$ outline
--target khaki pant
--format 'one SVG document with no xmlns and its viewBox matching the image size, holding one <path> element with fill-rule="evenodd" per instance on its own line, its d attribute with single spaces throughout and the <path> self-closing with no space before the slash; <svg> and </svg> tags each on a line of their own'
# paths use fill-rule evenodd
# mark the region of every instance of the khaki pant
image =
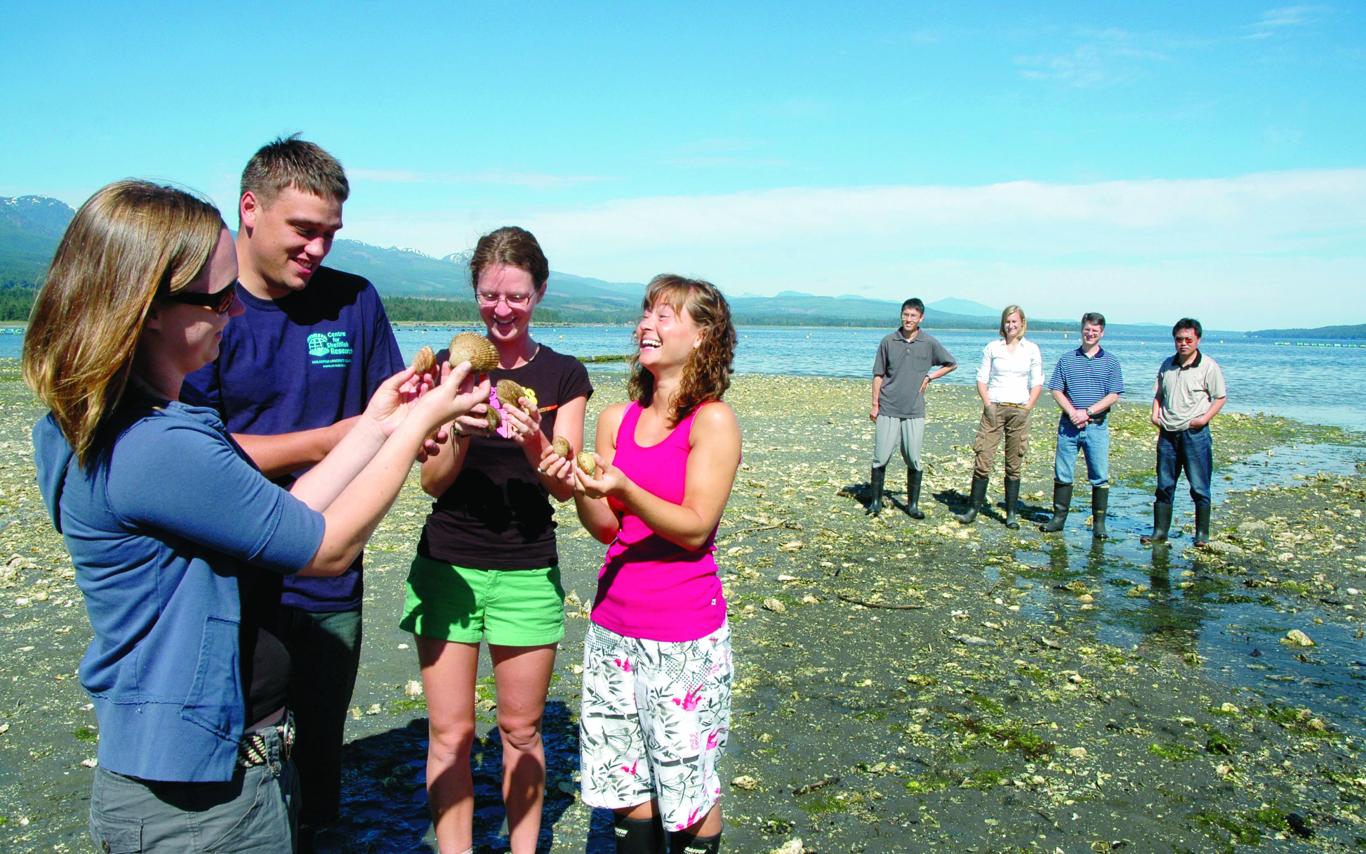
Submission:
<svg viewBox="0 0 1366 854">
<path fill-rule="evenodd" d="M 1023 465 L 1028 445 L 1028 436 L 1031 411 L 1023 407 L 989 403 L 983 410 L 974 446 L 974 477 L 986 478 L 990 475 L 995 454 L 1003 434 L 1005 441 L 1005 477 L 1012 479 L 1021 479 Z"/>
</svg>

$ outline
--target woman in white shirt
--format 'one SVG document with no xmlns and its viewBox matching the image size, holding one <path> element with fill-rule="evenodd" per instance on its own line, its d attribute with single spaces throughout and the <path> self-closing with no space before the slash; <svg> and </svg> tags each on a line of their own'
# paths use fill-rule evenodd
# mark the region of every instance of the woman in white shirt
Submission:
<svg viewBox="0 0 1366 854">
<path fill-rule="evenodd" d="M 956 519 L 965 525 L 974 522 L 985 499 L 987 485 L 997 448 L 1003 435 L 1005 440 L 1005 481 L 1006 527 L 1019 529 L 1016 513 L 1022 469 L 1026 453 L 1030 416 L 1043 388 L 1042 358 L 1038 346 L 1024 338 L 1027 327 L 1026 315 L 1018 305 L 1009 305 L 1003 311 L 999 328 L 1001 338 L 985 345 L 977 376 L 977 391 L 983 402 L 983 410 L 974 446 L 974 469 L 969 507 Z"/>
</svg>

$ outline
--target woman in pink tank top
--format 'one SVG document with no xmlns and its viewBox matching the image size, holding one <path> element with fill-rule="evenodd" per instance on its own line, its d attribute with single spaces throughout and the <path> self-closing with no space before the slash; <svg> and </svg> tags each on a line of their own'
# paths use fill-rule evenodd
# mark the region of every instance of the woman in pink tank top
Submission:
<svg viewBox="0 0 1366 854">
<path fill-rule="evenodd" d="M 651 854 L 719 851 L 721 826 L 719 761 L 728 735 L 732 665 L 724 596 L 714 557 L 715 535 L 741 459 L 741 432 L 734 412 L 721 399 L 730 382 L 736 335 L 726 298 L 710 283 L 664 274 L 651 281 L 644 298 L 629 389 L 632 402 L 608 407 L 598 420 L 595 475 L 575 470 L 577 511 L 587 530 L 608 546 L 585 642 L 583 704 L 580 719 L 583 800 L 591 806 L 614 809 L 618 854 Z"/>
</svg>

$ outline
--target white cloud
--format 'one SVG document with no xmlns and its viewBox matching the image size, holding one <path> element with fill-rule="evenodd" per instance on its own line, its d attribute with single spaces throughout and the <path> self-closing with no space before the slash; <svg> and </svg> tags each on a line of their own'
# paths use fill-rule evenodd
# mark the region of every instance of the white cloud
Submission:
<svg viewBox="0 0 1366 854">
<path fill-rule="evenodd" d="M 736 291 L 771 293 L 784 289 L 902 299 L 910 286 L 935 296 L 965 295 L 987 302 L 1020 301 L 1048 307 L 1043 316 L 1076 314 L 1100 294 L 1130 320 L 1160 319 L 1186 302 L 1207 307 L 1205 315 L 1223 314 L 1223 328 L 1266 324 L 1255 301 L 1280 301 L 1282 312 L 1299 315 L 1296 324 L 1349 309 L 1358 315 L 1343 322 L 1366 322 L 1358 292 L 1366 280 L 1366 169 L 1262 173 L 1222 179 L 1113 181 L 1071 185 L 1023 181 L 971 187 L 919 186 L 784 189 L 727 194 L 620 199 L 576 208 L 492 210 L 381 219 L 348 210 L 349 237 L 417 246 L 437 255 L 466 247 L 480 231 L 509 222 L 521 223 L 539 235 L 555 269 L 612 280 L 640 282 L 665 269 L 706 276 Z"/>
<path fill-rule="evenodd" d="M 1305 26 L 1311 23 L 1327 10 L 1324 6 L 1308 5 L 1296 5 L 1265 10 L 1259 20 L 1247 28 L 1249 38 L 1258 40 L 1270 38 L 1284 31 Z"/>
<path fill-rule="evenodd" d="M 1130 81 L 1140 77 L 1147 66 L 1170 59 L 1167 49 L 1159 44 L 1171 40 L 1148 35 L 1138 36 L 1117 28 L 1080 33 L 1084 41 L 1069 52 L 1017 56 L 1014 60 L 1022 77 L 1035 80 L 1055 81 L 1080 88 L 1108 86 Z"/>
</svg>

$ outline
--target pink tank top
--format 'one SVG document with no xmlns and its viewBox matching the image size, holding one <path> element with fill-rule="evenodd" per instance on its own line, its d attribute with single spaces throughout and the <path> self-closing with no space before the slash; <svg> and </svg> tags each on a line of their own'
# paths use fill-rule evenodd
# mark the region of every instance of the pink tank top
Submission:
<svg viewBox="0 0 1366 854">
<path fill-rule="evenodd" d="M 642 520 L 628 512 L 623 515 L 617 537 L 609 547 L 600 574 L 591 620 L 620 635 L 664 642 L 682 642 L 700 639 L 720 628 L 726 620 L 726 607 L 714 555 L 715 528 L 700 551 L 689 551 L 654 534 Z M 690 430 L 699 407 L 683 419 L 660 443 L 644 447 L 635 442 L 635 431 L 642 409 L 633 401 L 627 408 L 618 431 L 613 465 L 625 473 L 636 485 L 665 500 L 680 504 L 684 498 L 687 460 L 690 452 Z"/>
</svg>

